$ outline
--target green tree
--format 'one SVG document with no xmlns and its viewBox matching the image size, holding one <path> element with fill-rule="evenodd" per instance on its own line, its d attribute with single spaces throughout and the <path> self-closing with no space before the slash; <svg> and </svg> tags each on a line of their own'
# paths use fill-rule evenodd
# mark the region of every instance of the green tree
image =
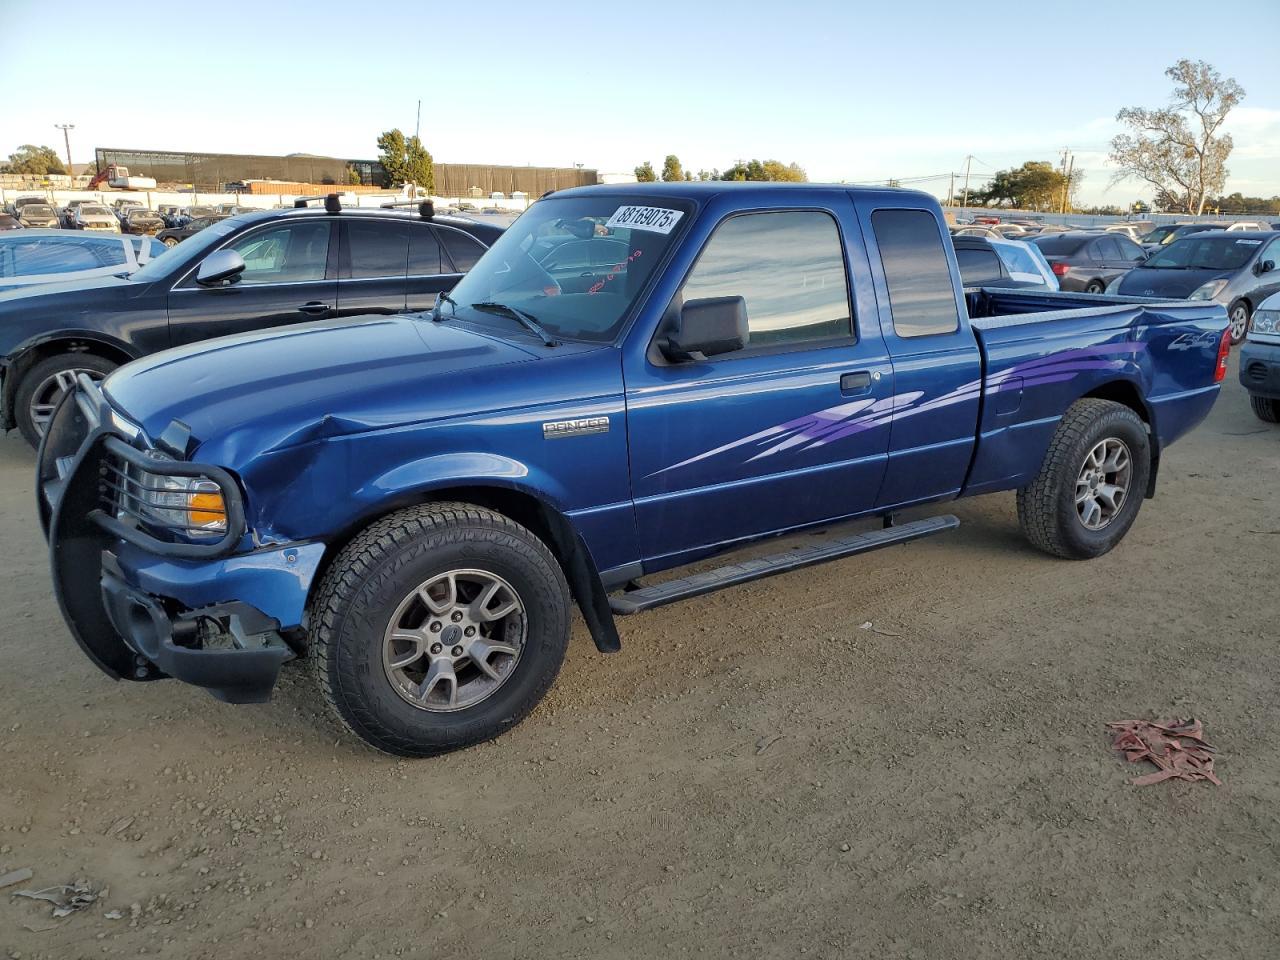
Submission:
<svg viewBox="0 0 1280 960">
<path fill-rule="evenodd" d="M 350 185 L 359 185 L 362 181 L 358 171 L 353 165 L 348 165 L 346 169 L 346 182 Z"/>
<path fill-rule="evenodd" d="M 421 188 L 428 194 L 434 193 L 434 164 L 432 155 L 427 151 L 418 137 L 414 136 L 409 139 L 406 146 L 406 172 L 405 179 Z"/>
<path fill-rule="evenodd" d="M 383 186 L 390 187 L 397 186 L 406 181 L 406 144 L 404 134 L 396 128 L 379 135 L 376 142 L 379 152 L 379 160 L 385 172 L 386 180 Z"/>
<path fill-rule="evenodd" d="M 725 171 L 719 178 L 728 181 L 765 181 L 804 182 L 808 180 L 804 170 L 796 164 L 784 164 L 776 160 L 764 160 L 752 159 L 745 162 L 739 161 Z"/>
<path fill-rule="evenodd" d="M 680 161 L 676 155 L 672 154 L 665 157 L 661 177 L 663 181 L 668 182 L 682 181 L 686 178 Z"/>
<path fill-rule="evenodd" d="M 1201 214 L 1210 195 L 1223 189 L 1228 173 L 1225 163 L 1234 145 L 1230 134 L 1218 134 L 1230 111 L 1244 99 L 1245 91 L 1233 78 L 1224 78 L 1205 61 L 1192 62 L 1184 57 L 1164 72 L 1175 84 L 1170 106 L 1156 109 L 1125 107 L 1115 117 L 1132 132 L 1118 135 L 1111 142 L 1110 159 L 1119 169 L 1112 180 L 1140 179 L 1154 187 L 1158 195 L 1175 201 L 1167 206 L 1179 207 L 1189 213 Z"/>
<path fill-rule="evenodd" d="M 633 169 L 638 182 L 654 182 L 658 179 L 652 164 L 648 161 L 646 161 Z"/>
<path fill-rule="evenodd" d="M 1067 175 L 1046 161 L 1030 161 L 1017 168 L 997 171 L 985 188 L 970 189 L 968 201 L 973 206 L 1009 206 L 1021 209 L 1042 210 L 1060 210 L 1064 202 L 1070 207 L 1072 197 L 1078 190 L 1084 178 L 1083 172 L 1073 172 L 1069 185 Z"/>
<path fill-rule="evenodd" d="M 379 160 L 386 172 L 386 186 L 391 187 L 406 183 L 413 183 L 430 193 L 434 190 L 433 156 L 424 148 L 418 136 L 407 138 L 397 127 L 378 136 L 377 145 L 380 152 Z"/>
<path fill-rule="evenodd" d="M 47 146 L 38 146 L 31 144 L 24 144 L 15 152 L 9 156 L 8 162 L 0 166 L 0 172 L 31 175 L 63 174 L 67 172 L 62 162 L 54 149 Z"/>
</svg>

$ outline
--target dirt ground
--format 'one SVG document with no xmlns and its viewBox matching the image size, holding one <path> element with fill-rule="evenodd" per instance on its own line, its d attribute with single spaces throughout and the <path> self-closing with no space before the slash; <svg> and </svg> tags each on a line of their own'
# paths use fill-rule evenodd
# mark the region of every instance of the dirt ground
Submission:
<svg viewBox="0 0 1280 960">
<path fill-rule="evenodd" d="M 57 959 L 102 956 L 424 958 L 676 957 L 1063 958 L 1264 958 L 1280 954 L 1280 753 L 1277 561 L 1280 557 L 1280 431 L 1253 418 L 1233 368 L 1212 418 L 1165 456 L 1160 488 L 1119 550 L 1089 564 L 1050 560 L 1023 544 L 1009 494 L 956 503 L 962 529 L 932 540 L 799 572 L 622 621 L 623 653 L 602 658 L 579 626 L 557 687 L 531 718 L 497 742 L 434 761 L 396 761 L 334 736 L 302 671 L 293 670 L 269 706 L 232 708 L 184 685 L 111 683 L 78 652 L 56 611 L 32 503 L 32 456 L 14 434 L 0 443 L 0 873 L 30 866 L 35 889 L 82 879 L 110 891 L 86 910 L 55 921 L 48 905 L 0 893 L 0 955 Z M 1103 730 L 1106 721 L 1173 715 L 1202 717 L 1225 785 L 1175 782 L 1135 789 Z"/>
</svg>

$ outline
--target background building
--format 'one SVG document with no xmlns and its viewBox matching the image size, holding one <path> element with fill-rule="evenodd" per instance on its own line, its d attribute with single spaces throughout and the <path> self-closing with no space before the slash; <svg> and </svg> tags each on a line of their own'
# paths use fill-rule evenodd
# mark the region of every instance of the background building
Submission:
<svg viewBox="0 0 1280 960">
<path fill-rule="evenodd" d="M 305 154 L 279 156 L 205 153 L 113 148 L 96 148 L 95 159 L 98 170 L 112 164 L 127 166 L 131 175 L 152 177 L 160 184 L 184 184 L 200 191 L 221 191 L 227 185 L 253 180 L 265 180 L 307 184 L 384 186 L 386 173 L 378 161 L 327 157 Z M 438 163 L 434 164 L 435 194 L 446 197 L 488 196 L 496 192 L 509 196 L 518 191 L 535 198 L 550 190 L 597 183 L 596 170 L 576 167 L 544 167 Z"/>
</svg>

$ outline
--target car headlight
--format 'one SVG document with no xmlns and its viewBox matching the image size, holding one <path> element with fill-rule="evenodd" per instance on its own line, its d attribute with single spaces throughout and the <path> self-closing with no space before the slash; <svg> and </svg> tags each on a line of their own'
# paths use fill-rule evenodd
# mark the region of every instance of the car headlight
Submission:
<svg viewBox="0 0 1280 960">
<path fill-rule="evenodd" d="M 223 535 L 227 529 L 227 512 L 223 492 L 217 483 L 206 478 L 173 476 L 146 472 L 132 485 L 136 497 L 141 503 L 144 520 L 158 523 L 191 537 Z"/>
<path fill-rule="evenodd" d="M 1211 300 L 1218 296 L 1228 283 L 1228 279 L 1220 279 L 1207 282 L 1191 293 L 1188 298 L 1190 300 Z"/>
<path fill-rule="evenodd" d="M 1252 332 L 1257 334 L 1280 335 L 1280 309 L 1258 309 L 1253 316 Z"/>
</svg>

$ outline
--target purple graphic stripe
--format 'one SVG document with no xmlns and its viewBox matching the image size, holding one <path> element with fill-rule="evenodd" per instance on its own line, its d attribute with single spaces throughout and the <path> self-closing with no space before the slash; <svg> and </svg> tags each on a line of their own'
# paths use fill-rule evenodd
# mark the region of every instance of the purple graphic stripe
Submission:
<svg viewBox="0 0 1280 960">
<path fill-rule="evenodd" d="M 655 476 L 736 449 L 752 445 L 764 447 L 744 462 L 752 462 L 794 449 L 809 450 L 903 419 L 930 412 L 977 398 L 983 388 L 995 392 L 1068 381 L 1085 371 L 1123 369 L 1127 357 L 1146 350 L 1147 344 L 1137 341 L 1121 342 L 1065 351 L 1021 363 L 989 375 L 983 380 L 970 381 L 945 394 L 917 405 L 924 391 L 913 391 L 877 400 L 867 399 L 849 402 L 823 409 L 765 429 L 661 469 L 648 476 Z M 1100 359 L 1111 354 L 1113 359 Z"/>
</svg>

